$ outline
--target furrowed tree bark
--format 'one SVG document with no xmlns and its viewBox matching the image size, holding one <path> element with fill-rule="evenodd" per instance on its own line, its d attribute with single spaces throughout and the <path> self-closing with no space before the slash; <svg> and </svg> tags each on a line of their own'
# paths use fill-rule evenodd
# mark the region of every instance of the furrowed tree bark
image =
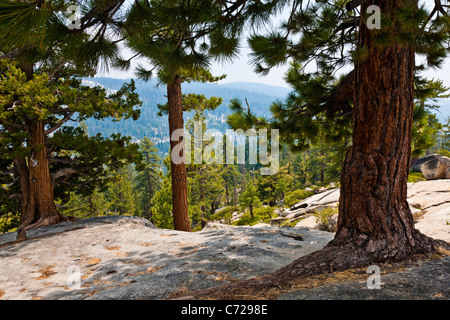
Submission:
<svg viewBox="0 0 450 320">
<path fill-rule="evenodd" d="M 38 120 L 32 120 L 29 126 L 31 153 L 27 160 L 24 158 L 16 158 L 15 163 L 20 175 L 20 187 L 21 193 L 20 197 L 22 211 L 21 224 L 17 231 L 18 233 L 18 240 L 23 240 L 26 236 L 25 231 L 32 228 L 50 225 L 68 220 L 69 218 L 60 214 L 57 209 L 54 201 L 53 184 L 49 168 L 48 155 L 47 149 L 45 145 L 45 127 L 43 122 Z"/>
<path fill-rule="evenodd" d="M 414 47 L 396 43 L 385 47 L 377 47 L 373 42 L 373 33 L 362 26 L 359 36 L 359 46 L 369 49 L 368 57 L 355 65 L 355 82 L 352 147 L 347 154 L 342 173 L 339 220 L 337 232 L 333 244 L 338 245 L 353 243 L 366 250 L 376 261 L 401 260 L 415 253 L 425 253 L 433 250 L 432 242 L 415 229 L 412 215 L 407 202 L 407 181 L 411 157 L 411 136 L 414 101 L 414 80 L 415 58 Z M 382 11 L 394 16 L 394 10 L 401 5 L 402 1 L 384 1 L 375 1 Z M 367 5 L 363 5 L 361 10 L 365 10 Z"/>
<path fill-rule="evenodd" d="M 187 175 L 185 161 L 183 161 L 179 164 L 175 164 L 172 160 L 171 163 L 172 193 L 174 230 L 185 231 L 191 231 L 191 227 L 188 212 L 187 187 Z M 183 111 L 181 85 L 181 78 L 177 74 L 167 86 L 168 107 L 169 129 L 170 137 L 172 137 L 173 132 L 178 129 L 184 129 Z M 170 144 L 171 148 L 171 155 L 177 143 L 185 143 L 171 140 Z M 185 154 L 179 155 L 184 158 Z"/>
<path fill-rule="evenodd" d="M 414 222 L 407 200 L 407 181 L 411 157 L 411 141 L 414 101 L 415 52 L 413 45 L 402 45 L 396 42 L 384 47 L 375 45 L 372 31 L 367 29 L 361 20 L 359 36 L 359 47 L 365 47 L 368 51 L 367 58 L 355 63 L 354 78 L 354 96 L 352 145 L 348 152 L 342 169 L 337 232 L 334 239 L 324 249 L 300 259 L 278 271 L 277 276 L 293 277 L 366 266 L 372 263 L 401 261 L 417 254 L 425 254 L 436 251 L 440 246 L 448 248 L 447 242 L 432 239 L 424 235 L 414 228 Z M 378 0 L 370 3 L 380 6 L 381 12 L 391 16 L 395 22 L 395 10 L 403 5 L 403 1 Z M 367 3 L 361 6 L 362 13 L 367 9 Z"/>
</svg>

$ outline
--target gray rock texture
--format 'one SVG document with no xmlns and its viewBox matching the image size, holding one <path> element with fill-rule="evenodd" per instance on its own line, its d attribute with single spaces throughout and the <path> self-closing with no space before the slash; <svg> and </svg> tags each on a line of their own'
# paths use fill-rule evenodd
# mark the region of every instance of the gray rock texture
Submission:
<svg viewBox="0 0 450 320">
<path fill-rule="evenodd" d="M 248 227 L 235 227 L 211 223 L 200 232 L 189 233 L 156 228 L 143 218 L 115 216 L 89 219 L 36 229 L 28 234 L 31 239 L 17 243 L 9 242 L 12 234 L 0 235 L 0 270 L 0 295 L 2 299 L 158 299 L 167 298 L 178 292 L 215 286 L 272 272 L 300 257 L 322 248 L 333 238 L 333 234 L 308 228 Z M 294 237 L 300 234 L 303 242 Z"/>
<path fill-rule="evenodd" d="M 442 259 L 425 261 L 404 271 L 399 272 L 395 272 L 380 276 L 381 283 L 379 289 L 369 289 L 366 281 L 349 281 L 342 283 L 327 284 L 316 288 L 296 291 L 280 295 L 278 300 L 446 300 L 450 299 L 450 257 L 446 257 Z"/>
</svg>

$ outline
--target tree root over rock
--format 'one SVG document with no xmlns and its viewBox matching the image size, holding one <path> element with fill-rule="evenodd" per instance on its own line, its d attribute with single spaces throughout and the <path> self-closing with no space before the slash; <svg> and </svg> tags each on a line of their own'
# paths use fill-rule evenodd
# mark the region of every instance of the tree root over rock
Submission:
<svg viewBox="0 0 450 320">
<path fill-rule="evenodd" d="M 23 241 L 27 239 L 26 232 L 27 230 L 54 225 L 59 223 L 68 222 L 72 222 L 79 221 L 80 218 L 72 216 L 68 216 L 60 214 L 57 215 L 45 216 L 41 218 L 37 221 L 33 223 L 23 223 L 17 230 L 18 235 L 17 236 L 17 241 Z"/>
<path fill-rule="evenodd" d="M 384 250 L 368 251 L 366 247 L 360 247 L 353 243 L 337 244 L 334 240 L 322 249 L 300 258 L 273 273 L 266 275 L 226 285 L 189 292 L 185 292 L 176 299 L 208 299 L 215 300 L 276 299 L 280 294 L 300 288 L 309 288 L 331 282 L 361 279 L 367 279 L 366 268 L 374 263 L 392 272 L 404 268 L 413 262 L 435 258 L 436 254 L 440 257 L 450 255 L 450 244 L 444 241 L 432 239 L 418 232 L 417 237 L 421 244 L 417 246 L 405 254 L 387 255 Z"/>
</svg>

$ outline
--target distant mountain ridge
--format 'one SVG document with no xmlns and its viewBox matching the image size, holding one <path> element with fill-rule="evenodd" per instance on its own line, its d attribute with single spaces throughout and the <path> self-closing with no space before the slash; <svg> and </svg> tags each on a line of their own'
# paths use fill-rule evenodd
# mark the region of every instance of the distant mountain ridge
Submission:
<svg viewBox="0 0 450 320">
<path fill-rule="evenodd" d="M 234 89 L 238 89 L 247 91 L 252 92 L 260 93 L 265 95 L 277 97 L 284 97 L 292 90 L 286 87 L 274 86 L 260 83 L 244 82 L 232 82 L 220 84 L 221 86 Z"/>
<path fill-rule="evenodd" d="M 140 118 L 136 121 L 130 120 L 115 122 L 111 120 L 102 120 L 88 119 L 86 123 L 90 132 L 94 134 L 99 133 L 106 136 L 116 133 L 132 137 L 136 140 L 140 140 L 147 136 L 155 142 L 157 148 L 161 150 L 162 156 L 169 151 L 169 138 L 168 121 L 166 116 L 157 117 L 157 104 L 163 104 L 167 102 L 165 85 L 159 84 L 155 78 L 147 82 L 135 80 L 137 92 L 143 102 Z M 228 126 L 226 122 L 227 117 L 231 112 L 229 108 L 229 101 L 234 98 L 247 100 L 253 113 L 257 116 L 271 117 L 270 108 L 271 104 L 278 100 L 284 100 L 290 91 L 288 88 L 257 83 L 248 82 L 214 83 L 182 83 L 183 93 L 194 93 L 203 94 L 207 97 L 215 96 L 223 98 L 224 103 L 215 110 L 207 112 L 208 127 L 217 129 L 224 133 Z M 131 79 L 119 79 L 104 77 L 84 78 L 86 84 L 91 85 L 99 84 L 109 90 L 118 90 L 126 82 Z M 441 123 L 445 123 L 450 115 L 450 99 L 439 99 L 435 104 L 442 107 L 434 112 Z M 185 113 L 185 119 L 189 118 L 193 113 Z"/>
<path fill-rule="evenodd" d="M 165 154 L 169 148 L 169 138 L 168 121 L 166 116 L 157 117 L 157 104 L 163 104 L 167 102 L 165 85 L 159 83 L 155 78 L 147 82 L 135 80 L 136 90 L 143 102 L 140 118 L 136 121 L 128 120 L 116 122 L 109 120 L 102 120 L 88 119 L 86 122 L 89 132 L 93 134 L 100 133 L 106 137 L 116 132 L 127 136 L 131 136 L 136 140 L 140 140 L 147 136 L 154 141 L 157 147 Z M 218 84 L 210 83 L 193 83 L 182 83 L 183 93 L 192 93 L 203 94 L 207 97 L 215 96 L 223 98 L 223 103 L 216 110 L 207 112 L 208 127 L 217 129 L 223 132 L 228 128 L 226 121 L 227 117 L 231 112 L 229 105 L 230 100 L 234 98 L 248 101 L 252 111 L 255 115 L 269 117 L 271 114 L 269 109 L 272 103 L 278 100 L 284 100 L 290 90 L 287 88 L 257 83 L 245 82 L 222 83 Z M 123 84 L 131 79 L 119 79 L 103 77 L 85 78 L 84 83 L 91 86 L 98 84 L 111 91 L 120 89 Z M 188 113 L 184 114 L 186 121 L 193 113 Z"/>
</svg>

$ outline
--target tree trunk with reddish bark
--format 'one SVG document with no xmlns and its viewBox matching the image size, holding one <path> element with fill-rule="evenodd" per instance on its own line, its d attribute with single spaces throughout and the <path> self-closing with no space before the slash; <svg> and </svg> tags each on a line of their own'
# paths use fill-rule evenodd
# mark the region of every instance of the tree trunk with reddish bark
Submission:
<svg viewBox="0 0 450 320">
<path fill-rule="evenodd" d="M 337 232 L 334 239 L 322 250 L 300 259 L 282 269 L 277 273 L 295 277 L 302 274 L 310 274 L 333 270 L 344 270 L 350 268 L 366 266 L 371 263 L 402 261 L 415 254 L 425 254 L 435 251 L 440 245 L 447 246 L 446 242 L 433 240 L 415 229 L 414 222 L 407 200 L 407 181 L 411 156 L 411 141 L 414 101 L 414 84 L 415 56 L 414 47 L 397 43 L 382 47 L 374 44 L 373 33 L 364 26 L 360 24 L 359 47 L 368 49 L 367 57 L 355 64 L 352 146 L 348 152 L 342 169 Z M 374 2 L 384 13 L 395 18 L 395 11 L 401 4 L 396 1 L 379 0 Z M 365 12 L 367 4 L 362 6 L 361 12 Z"/>
<path fill-rule="evenodd" d="M 179 164 L 175 164 L 172 160 L 171 163 L 172 193 L 174 230 L 187 231 L 191 231 L 191 227 L 188 212 L 187 187 L 187 175 L 185 161 L 183 161 Z M 170 138 L 173 132 L 178 129 L 184 129 L 183 110 L 181 86 L 181 78 L 177 74 L 167 86 L 168 108 L 169 128 Z M 170 144 L 172 153 L 172 151 L 178 143 L 185 143 L 171 140 Z M 179 155 L 185 158 L 184 154 Z"/>
<path fill-rule="evenodd" d="M 355 81 L 352 146 L 347 155 L 342 172 L 340 204 L 338 227 L 333 245 L 352 243 L 365 250 L 372 258 L 381 261 L 390 260 L 401 260 L 415 253 L 424 253 L 433 250 L 429 240 L 415 229 L 412 215 L 407 202 L 407 182 L 411 157 L 411 134 L 413 118 L 415 54 L 412 46 L 403 46 L 396 43 L 387 47 L 377 47 L 373 42 L 372 32 L 361 27 L 359 46 L 369 48 L 368 57 L 355 65 Z M 392 14 L 399 4 L 395 1 L 376 1 L 382 12 Z"/>
<path fill-rule="evenodd" d="M 32 228 L 50 225 L 68 220 L 68 218 L 60 214 L 57 209 L 54 200 L 54 194 L 52 178 L 50 173 L 49 166 L 47 149 L 45 145 L 45 131 L 44 122 L 37 120 L 32 120 L 29 125 L 29 146 L 31 150 L 30 156 L 26 159 L 21 157 L 15 158 L 15 164 L 20 175 L 20 199 L 22 212 L 21 219 L 21 224 L 18 230 L 18 240 L 26 238 L 25 231 Z"/>
</svg>

